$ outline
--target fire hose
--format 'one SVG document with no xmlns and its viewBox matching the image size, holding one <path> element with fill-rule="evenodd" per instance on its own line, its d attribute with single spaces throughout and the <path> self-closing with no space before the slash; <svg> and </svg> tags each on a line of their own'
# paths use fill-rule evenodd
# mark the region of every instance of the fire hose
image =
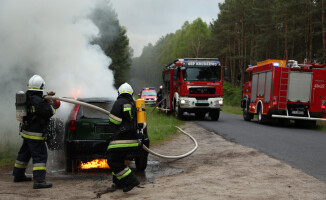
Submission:
<svg viewBox="0 0 326 200">
<path fill-rule="evenodd" d="M 178 159 L 186 157 L 193 153 L 197 148 L 198 146 L 198 144 L 194 137 L 180 128 L 176 126 L 180 131 L 189 137 L 195 143 L 195 147 L 190 151 L 186 153 L 181 155 L 173 156 L 163 155 L 155 152 L 151 150 L 144 145 L 142 145 L 142 148 L 146 151 L 151 154 L 162 158 L 173 159 Z M 96 110 L 105 114 L 110 115 L 110 112 L 97 106 L 92 105 L 87 103 L 76 100 L 65 98 L 53 96 L 45 96 L 45 99 L 48 99 L 57 100 L 69 103 L 83 106 Z"/>
</svg>

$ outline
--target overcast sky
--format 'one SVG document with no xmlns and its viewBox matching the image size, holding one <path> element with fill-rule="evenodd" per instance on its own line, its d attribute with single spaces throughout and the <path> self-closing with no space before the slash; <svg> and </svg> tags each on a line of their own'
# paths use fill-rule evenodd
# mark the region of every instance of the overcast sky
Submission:
<svg viewBox="0 0 326 200">
<path fill-rule="evenodd" d="M 211 21 L 216 19 L 219 11 L 218 4 L 225 1 L 223 0 L 111 0 L 111 2 L 118 15 L 119 20 L 121 25 L 127 27 L 127 34 L 130 40 L 130 45 L 134 50 L 134 57 L 140 56 L 140 55 L 144 46 L 150 43 L 154 44 L 160 37 L 180 29 L 184 22 L 188 20 L 190 23 L 199 17 L 209 24 Z"/>
</svg>

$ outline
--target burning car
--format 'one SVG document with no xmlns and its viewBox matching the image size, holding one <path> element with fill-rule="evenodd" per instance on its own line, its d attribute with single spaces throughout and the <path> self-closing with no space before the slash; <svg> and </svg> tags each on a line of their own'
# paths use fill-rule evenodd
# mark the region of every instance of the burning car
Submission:
<svg viewBox="0 0 326 200">
<path fill-rule="evenodd" d="M 152 105 L 156 104 L 157 96 L 157 94 L 154 87 L 149 87 L 151 88 L 143 88 L 140 93 L 139 96 L 140 98 L 145 100 L 145 104 L 148 104 Z"/>
<path fill-rule="evenodd" d="M 115 126 L 109 126 L 109 119 L 108 115 L 93 109 L 84 106 L 74 105 L 66 124 L 63 143 L 66 160 L 66 171 L 69 172 L 79 168 L 88 169 L 93 165 L 99 166 L 101 168 L 108 168 L 105 158 L 106 158 L 106 151 L 109 143 L 112 137 L 117 130 L 115 130 Z M 139 150 L 134 152 L 128 156 L 127 160 L 135 160 L 136 171 L 144 171 L 147 166 L 147 161 L 148 153 L 139 147 Z M 78 100 L 101 108 L 110 111 L 114 103 L 114 100 L 107 98 L 82 98 Z M 147 129 L 145 129 L 145 138 L 143 142 L 149 148 L 149 141 L 147 133 Z"/>
</svg>

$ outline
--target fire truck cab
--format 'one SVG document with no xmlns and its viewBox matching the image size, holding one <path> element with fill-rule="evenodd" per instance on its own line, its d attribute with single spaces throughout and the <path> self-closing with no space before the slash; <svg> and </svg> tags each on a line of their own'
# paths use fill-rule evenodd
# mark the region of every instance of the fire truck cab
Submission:
<svg viewBox="0 0 326 200">
<path fill-rule="evenodd" d="M 223 103 L 222 70 L 220 62 L 214 58 L 186 58 L 184 59 L 178 59 L 165 66 L 163 72 L 163 101 L 160 109 L 166 111 L 174 111 L 176 117 L 181 118 L 184 112 L 193 113 L 200 118 L 204 118 L 207 112 L 212 120 L 218 120 Z"/>
<path fill-rule="evenodd" d="M 258 63 L 256 66 L 250 67 L 246 70 L 248 80 L 243 86 L 241 107 L 243 108 L 243 114 L 244 120 L 249 121 L 253 118 L 254 115 L 258 115 L 258 123 L 264 123 L 273 118 L 277 118 L 285 120 L 294 120 L 299 123 L 306 122 L 314 126 L 316 125 L 316 120 L 326 120 L 325 106 L 326 96 L 326 90 L 325 86 L 326 82 L 326 64 L 299 64 L 295 61 L 277 60 L 267 60 Z"/>
</svg>

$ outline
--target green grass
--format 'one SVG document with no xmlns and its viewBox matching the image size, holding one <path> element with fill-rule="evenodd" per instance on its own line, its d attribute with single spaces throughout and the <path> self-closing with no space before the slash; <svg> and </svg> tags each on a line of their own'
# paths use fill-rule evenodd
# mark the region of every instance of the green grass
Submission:
<svg viewBox="0 0 326 200">
<path fill-rule="evenodd" d="M 155 108 L 152 106 L 146 106 L 146 113 L 148 128 L 148 133 L 150 140 L 151 145 L 159 144 L 165 141 L 173 138 L 173 136 L 177 134 L 177 128 L 175 128 L 175 126 L 179 126 L 183 124 L 184 124 L 184 122 L 175 118 L 175 117 L 166 114 L 161 112 L 158 112 L 158 109 L 153 112 L 151 111 Z"/>
<path fill-rule="evenodd" d="M 229 113 L 237 115 L 241 115 L 243 114 L 242 109 L 240 106 L 234 106 L 228 105 L 224 105 L 222 109 L 222 113 L 223 112 Z"/>
<path fill-rule="evenodd" d="M 13 167 L 14 162 L 15 162 L 18 151 L 19 150 L 11 148 L 6 150 L 5 151 L 2 147 L 0 150 L 0 167 L 12 165 Z"/>
</svg>

